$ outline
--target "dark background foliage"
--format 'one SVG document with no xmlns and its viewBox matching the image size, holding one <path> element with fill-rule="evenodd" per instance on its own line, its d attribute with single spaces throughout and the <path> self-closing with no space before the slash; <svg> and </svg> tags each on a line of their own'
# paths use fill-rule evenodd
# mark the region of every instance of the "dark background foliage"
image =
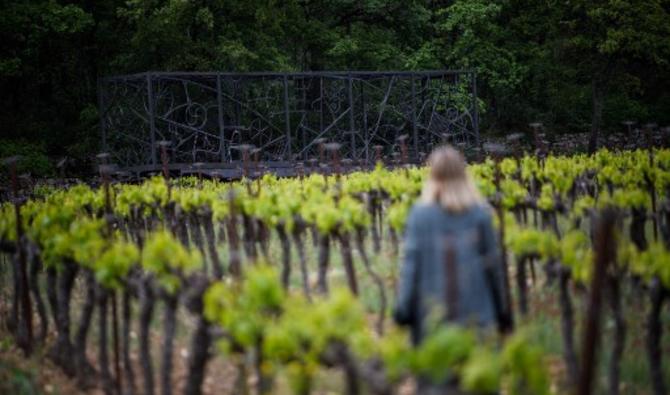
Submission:
<svg viewBox="0 0 670 395">
<path fill-rule="evenodd" d="M 98 149 L 96 83 L 98 76 L 152 70 L 169 71 L 346 70 L 392 70 L 476 68 L 479 73 L 479 91 L 485 105 L 482 122 L 483 133 L 504 133 L 526 129 L 527 122 L 541 120 L 552 133 L 621 131 L 624 119 L 670 125 L 670 0 L 303 0 L 114 0 L 82 1 L 44 0 L 0 0 L 0 153 L 21 152 L 36 157 L 72 157 L 84 165 Z M 51 171 L 39 161 L 33 171 L 44 176 Z"/>
</svg>

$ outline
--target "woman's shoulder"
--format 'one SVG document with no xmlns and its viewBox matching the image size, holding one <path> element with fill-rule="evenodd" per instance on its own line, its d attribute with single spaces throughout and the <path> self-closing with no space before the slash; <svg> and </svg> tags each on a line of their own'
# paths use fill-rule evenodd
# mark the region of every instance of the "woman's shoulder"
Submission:
<svg viewBox="0 0 670 395">
<path fill-rule="evenodd" d="M 457 213 L 449 213 L 437 204 L 433 203 L 427 203 L 419 202 L 414 204 L 410 212 L 410 216 L 419 218 L 426 217 L 433 217 L 437 215 L 447 215 L 465 217 L 469 217 L 473 219 L 485 219 L 483 220 L 491 219 L 492 215 L 492 209 L 488 203 L 484 203 L 473 206 L 463 212 Z"/>
<path fill-rule="evenodd" d="M 416 202 L 412 207 L 410 211 L 410 217 L 422 218 L 427 217 L 432 217 L 443 212 L 443 209 L 439 205 L 432 203 Z"/>
</svg>

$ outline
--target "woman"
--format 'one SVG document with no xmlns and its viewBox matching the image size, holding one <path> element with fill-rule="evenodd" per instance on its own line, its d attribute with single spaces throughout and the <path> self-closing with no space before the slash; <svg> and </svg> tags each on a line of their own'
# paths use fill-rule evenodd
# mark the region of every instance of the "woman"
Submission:
<svg viewBox="0 0 670 395">
<path fill-rule="evenodd" d="M 478 191 L 467 171 L 464 156 L 452 147 L 443 147 L 435 150 L 429 157 L 430 175 L 424 186 L 420 200 L 412 209 L 407 221 L 404 245 L 404 262 L 401 271 L 397 303 L 393 316 L 399 324 L 410 326 L 414 344 L 419 345 L 426 333 L 436 311 L 445 322 L 488 328 L 497 322 L 502 327 L 506 326 L 503 295 L 501 262 L 489 207 Z"/>
</svg>

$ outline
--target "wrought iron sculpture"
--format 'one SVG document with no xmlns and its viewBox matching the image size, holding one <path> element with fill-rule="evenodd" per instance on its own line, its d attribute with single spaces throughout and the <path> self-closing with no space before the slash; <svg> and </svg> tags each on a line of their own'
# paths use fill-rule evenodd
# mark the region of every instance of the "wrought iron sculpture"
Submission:
<svg viewBox="0 0 670 395">
<path fill-rule="evenodd" d="M 446 141 L 467 146 L 479 146 L 476 82 L 476 74 L 472 71 L 426 71 L 422 72 L 313 72 L 291 73 L 247 73 L 151 72 L 100 79 L 99 100 L 103 149 L 113 155 L 113 160 L 122 168 L 137 172 L 158 170 L 161 164 L 159 141 L 170 141 L 170 155 L 173 168 L 190 168 L 193 163 L 202 162 L 206 168 L 235 168 L 251 149 L 268 168 L 287 167 L 296 162 L 307 162 L 319 157 L 319 144 L 324 141 L 340 143 L 341 147 L 340 157 L 360 166 L 371 165 L 379 155 L 379 145 L 385 156 L 399 151 L 402 144 L 404 161 L 416 162 L 435 145 Z"/>
</svg>

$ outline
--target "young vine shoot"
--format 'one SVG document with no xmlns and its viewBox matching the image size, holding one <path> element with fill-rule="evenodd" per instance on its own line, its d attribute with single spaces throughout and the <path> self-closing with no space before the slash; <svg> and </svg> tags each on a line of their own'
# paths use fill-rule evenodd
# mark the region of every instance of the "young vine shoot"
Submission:
<svg viewBox="0 0 670 395">
<path fill-rule="evenodd" d="M 99 187 L 40 188 L 29 191 L 27 198 L 0 205 L 0 253 L 13 274 L 8 326 L 18 345 L 28 355 L 42 345 L 58 367 L 84 388 L 99 387 L 107 394 L 200 394 L 212 359 L 221 358 L 237 367 L 236 375 L 214 379 L 234 381 L 234 393 L 272 393 L 281 382 L 296 394 L 311 394 L 324 371 L 341 370 L 346 394 L 392 394 L 411 377 L 426 377 L 439 381 L 456 378 L 467 393 L 545 394 L 567 392 L 577 387 L 584 371 L 579 329 L 583 319 L 574 306 L 600 278 L 603 290 L 602 314 L 612 318 L 614 335 L 603 380 L 611 395 L 619 393 L 627 323 L 624 315 L 633 309 L 644 311 L 646 332 L 628 336 L 643 336 L 651 389 L 655 395 L 667 394 L 662 357 L 662 313 L 670 288 L 670 149 L 617 152 L 602 150 L 593 155 L 503 158 L 469 165 L 469 171 L 494 212 L 507 267 L 507 288 L 514 314 L 515 332 L 502 337 L 484 335 L 475 329 L 447 326 L 436 330 L 417 348 L 412 347 L 407 333 L 390 322 L 405 221 L 422 188 L 428 170 L 420 167 L 389 169 L 380 164 L 373 171 L 280 178 L 268 174 L 255 180 L 223 182 L 193 177 L 170 179 L 157 176 L 136 184 L 112 182 Z M 532 319 L 538 288 L 553 292 L 559 306 L 562 378 L 551 377 L 544 351 L 530 340 L 524 325 Z M 189 353 L 182 384 L 173 386 L 177 345 L 184 338 Z M 603 247 L 598 241 L 601 218 L 613 215 L 613 243 Z M 596 263 L 608 248 L 612 261 L 599 272 Z"/>
</svg>

